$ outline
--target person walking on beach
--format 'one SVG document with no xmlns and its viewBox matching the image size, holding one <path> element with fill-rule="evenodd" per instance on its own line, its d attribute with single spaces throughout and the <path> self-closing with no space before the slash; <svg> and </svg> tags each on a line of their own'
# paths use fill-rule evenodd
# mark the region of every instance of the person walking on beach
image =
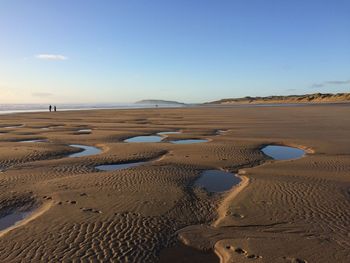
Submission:
<svg viewBox="0 0 350 263">
<path fill-rule="evenodd" d="M 49 106 L 49 112 L 53 111 L 52 110 L 52 106 L 50 104 Z"/>
<path fill-rule="evenodd" d="M 55 113 L 57 109 L 55 105 L 54 107 L 54 111 Z"/>
</svg>

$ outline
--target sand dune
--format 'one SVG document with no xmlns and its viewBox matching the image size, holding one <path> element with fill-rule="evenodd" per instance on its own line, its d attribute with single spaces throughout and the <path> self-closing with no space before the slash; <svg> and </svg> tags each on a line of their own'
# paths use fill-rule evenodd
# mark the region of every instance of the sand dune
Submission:
<svg viewBox="0 0 350 263">
<path fill-rule="evenodd" d="M 315 94 L 296 95 L 278 96 L 256 97 L 231 98 L 223 99 L 207 103 L 205 104 L 264 104 L 293 103 L 291 104 L 300 103 L 329 103 L 350 102 L 350 93 L 339 93 L 335 94 L 325 93 L 326 94 L 318 93 L 313 93 Z"/>
<path fill-rule="evenodd" d="M 13 128 L 0 128 L 0 151 L 0 217 L 19 209 L 25 210 L 45 205 L 48 209 L 38 211 L 39 215 L 0 236 L 0 262 L 67 262 L 75 260 L 86 261 L 127 262 L 268 262 L 350 262 L 350 256 L 350 139 L 350 108 L 347 104 L 291 107 L 237 108 L 195 108 L 80 111 L 49 113 L 31 113 L 1 116 L 0 126 Z M 240 186 L 222 194 L 211 194 L 202 189 L 194 188 L 193 184 L 203 170 L 216 168 L 237 172 L 247 178 Z M 273 161 L 259 150 L 261 146 L 271 143 L 302 146 L 314 150 L 303 158 L 289 161 Z M 123 143 L 125 138 L 181 129 L 181 134 L 171 134 L 161 143 Z M 142 166 L 116 171 L 100 171 L 94 168 L 98 165 L 142 161 L 151 161 Z M 69 159 L 68 154 L 78 151 L 71 144 L 89 145 L 101 148 L 101 154 Z M 205 143 L 178 145 L 167 142 L 168 140 L 200 138 L 210 140 Z M 20 139 L 48 139 L 41 143 L 19 143 Z M 92 130 L 87 134 L 76 133 L 82 128 Z M 217 130 L 228 130 L 219 135 Z"/>
</svg>

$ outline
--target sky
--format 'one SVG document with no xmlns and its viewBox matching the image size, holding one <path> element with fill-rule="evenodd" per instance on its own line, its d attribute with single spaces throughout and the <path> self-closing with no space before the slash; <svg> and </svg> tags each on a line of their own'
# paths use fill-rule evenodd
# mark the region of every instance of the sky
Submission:
<svg viewBox="0 0 350 263">
<path fill-rule="evenodd" d="M 175 0 L 6 0 L 0 0 L 0 103 L 107 103 L 132 102 L 144 99 L 161 99 L 195 103 L 235 97 L 303 94 L 321 92 L 325 93 L 350 92 L 350 0 Z"/>
</svg>

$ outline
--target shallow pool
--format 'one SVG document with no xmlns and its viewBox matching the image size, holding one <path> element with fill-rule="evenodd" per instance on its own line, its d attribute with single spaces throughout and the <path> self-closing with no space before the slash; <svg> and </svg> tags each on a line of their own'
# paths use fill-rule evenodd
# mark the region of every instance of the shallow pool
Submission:
<svg viewBox="0 0 350 263">
<path fill-rule="evenodd" d="M 162 141 L 163 137 L 154 135 L 151 135 L 147 136 L 138 136 L 129 138 L 125 140 L 124 141 L 124 142 L 131 143 L 143 143 L 141 142 L 147 143 L 158 142 Z"/>
<path fill-rule="evenodd" d="M 112 171 L 126 169 L 128 168 L 140 166 L 147 163 L 148 162 L 143 161 L 141 162 L 132 162 L 128 163 L 112 164 L 101 165 L 94 167 L 97 169 L 103 171 Z"/>
<path fill-rule="evenodd" d="M 81 157 L 88 156 L 92 155 L 99 154 L 102 150 L 96 147 L 84 145 L 76 145 L 74 144 L 69 146 L 77 148 L 82 149 L 82 151 L 75 153 L 69 155 L 68 157 Z"/>
<path fill-rule="evenodd" d="M 47 142 L 47 139 L 29 139 L 27 140 L 23 140 L 17 142 L 26 143 L 36 143 Z"/>
<path fill-rule="evenodd" d="M 171 143 L 178 144 L 188 144 L 201 143 L 208 142 L 208 140 L 204 139 L 181 139 L 183 140 L 178 140 L 170 141 Z"/>
<path fill-rule="evenodd" d="M 24 127 L 24 124 L 20 124 L 22 125 L 16 125 L 3 127 L 1 128 L 12 129 L 17 128 Z"/>
<path fill-rule="evenodd" d="M 27 211 L 23 212 L 21 211 L 17 211 L 7 215 L 0 218 L 0 231 L 4 230 L 5 229 L 14 225 L 20 221 L 21 221 L 31 214 L 33 212 L 31 211 Z"/>
<path fill-rule="evenodd" d="M 268 156 L 269 156 L 276 160 L 287 160 L 300 158 L 304 156 L 305 155 L 305 151 L 301 149 L 293 147 L 276 145 L 269 145 L 262 148 L 261 151 Z"/>
<path fill-rule="evenodd" d="M 159 132 L 156 134 L 161 135 L 167 135 L 178 134 L 182 133 L 179 131 L 166 131 L 162 132 Z"/>
<path fill-rule="evenodd" d="M 207 170 L 203 172 L 202 172 L 200 176 L 195 182 L 195 186 L 204 188 L 209 192 L 222 192 L 230 190 L 232 187 L 240 183 L 241 179 L 235 175 L 231 173 L 219 170 Z"/>
<path fill-rule="evenodd" d="M 81 129 L 76 132 L 80 133 L 91 133 L 92 130 L 90 129 Z"/>
</svg>

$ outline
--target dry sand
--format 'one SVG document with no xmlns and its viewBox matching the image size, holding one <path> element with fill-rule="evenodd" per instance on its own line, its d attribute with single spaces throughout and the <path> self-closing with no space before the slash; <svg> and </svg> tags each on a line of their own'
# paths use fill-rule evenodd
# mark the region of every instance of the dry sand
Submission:
<svg viewBox="0 0 350 263">
<path fill-rule="evenodd" d="M 230 98 L 218 100 L 218 101 L 209 102 L 209 104 L 224 104 L 222 105 L 229 104 L 272 104 L 289 103 L 293 104 L 298 103 L 305 103 L 309 104 L 314 103 L 348 103 L 350 100 L 350 93 L 342 93 L 332 94 L 328 93 L 324 94 L 320 93 L 315 93 L 313 94 L 298 95 L 278 96 L 256 97 Z"/>
<path fill-rule="evenodd" d="M 32 216 L 0 236 L 0 262 L 68 262 L 75 261 L 136 262 L 261 262 L 350 262 L 350 104 L 289 107 L 235 108 L 230 107 L 80 111 L 49 113 L 31 113 L 1 116 L 0 127 L 0 183 L 0 217 L 17 210 L 38 209 Z M 202 169 L 220 168 L 245 175 L 241 185 L 224 194 L 211 194 L 192 186 Z M 182 138 L 208 138 L 210 142 L 188 145 L 177 145 L 169 143 L 122 143 L 123 139 L 133 136 L 182 129 L 182 134 L 169 135 L 167 139 Z M 273 161 L 259 151 L 262 144 L 278 143 L 303 147 L 313 152 L 300 159 L 287 161 Z M 93 167 L 102 164 L 150 160 L 146 165 L 118 171 L 100 172 Z M 103 149 L 101 154 L 78 158 L 65 157 L 78 150 L 68 144 L 92 145 Z M 50 142 L 32 143 L 17 142 L 26 139 L 46 139 Z M 92 129 L 91 134 L 79 134 L 79 129 Z M 216 130 L 229 130 L 218 135 Z M 3 128 L 23 124 L 23 127 Z"/>
</svg>

